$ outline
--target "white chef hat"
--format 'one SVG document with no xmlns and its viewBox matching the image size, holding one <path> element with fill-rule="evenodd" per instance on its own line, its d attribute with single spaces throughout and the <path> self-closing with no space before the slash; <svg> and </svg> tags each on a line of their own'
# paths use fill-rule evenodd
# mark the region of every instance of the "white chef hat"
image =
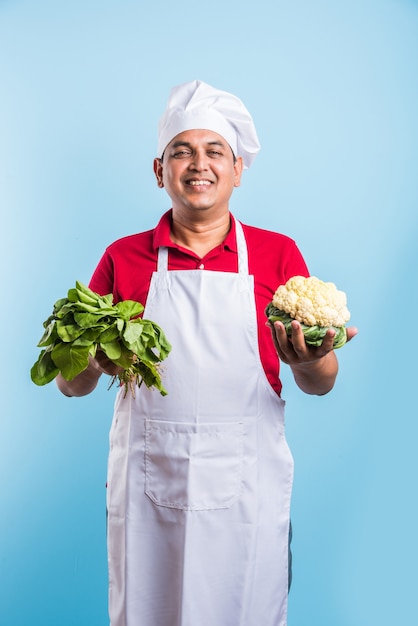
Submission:
<svg viewBox="0 0 418 626">
<path fill-rule="evenodd" d="M 224 137 L 229 144 L 235 156 L 242 156 L 244 168 L 249 168 L 260 148 L 253 120 L 247 109 L 239 98 L 229 93 L 215 88 L 199 80 L 195 80 L 176 86 L 171 90 L 166 109 L 159 121 L 158 136 L 158 156 L 162 157 L 165 148 L 175 136 L 186 130 L 201 129 L 210 130 Z"/>
</svg>

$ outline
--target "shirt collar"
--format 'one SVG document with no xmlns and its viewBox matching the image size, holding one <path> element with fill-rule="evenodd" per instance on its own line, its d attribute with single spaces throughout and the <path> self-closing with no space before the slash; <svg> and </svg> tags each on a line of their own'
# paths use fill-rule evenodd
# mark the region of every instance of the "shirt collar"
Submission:
<svg viewBox="0 0 418 626">
<path fill-rule="evenodd" d="M 179 246 L 172 241 L 170 237 L 172 217 L 172 209 L 163 214 L 159 222 L 154 230 L 153 241 L 153 246 L 155 251 L 160 247 L 179 248 Z M 237 253 L 236 230 L 235 219 L 230 212 L 231 227 L 222 244 L 223 247 Z"/>
</svg>

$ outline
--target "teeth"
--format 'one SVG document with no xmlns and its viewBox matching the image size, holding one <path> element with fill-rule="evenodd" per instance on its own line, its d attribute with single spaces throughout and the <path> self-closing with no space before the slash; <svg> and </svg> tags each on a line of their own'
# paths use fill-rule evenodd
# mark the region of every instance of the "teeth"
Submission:
<svg viewBox="0 0 418 626">
<path fill-rule="evenodd" d="M 193 181 L 189 181 L 189 184 L 193 186 L 199 186 L 210 185 L 210 181 L 201 181 L 191 180 Z"/>
</svg>

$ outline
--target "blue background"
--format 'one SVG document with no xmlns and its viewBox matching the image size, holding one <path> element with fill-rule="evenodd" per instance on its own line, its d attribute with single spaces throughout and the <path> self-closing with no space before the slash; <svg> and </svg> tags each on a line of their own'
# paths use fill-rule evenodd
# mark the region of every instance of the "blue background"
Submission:
<svg viewBox="0 0 418 626">
<path fill-rule="evenodd" d="M 294 236 L 313 273 L 347 291 L 353 323 L 361 331 L 354 341 L 339 352 L 340 377 L 332 393 L 322 398 L 304 396 L 284 371 L 288 434 L 296 465 L 293 503 L 294 573 L 289 612 L 289 626 L 387 626 L 416 622 L 417 517 L 416 512 L 417 443 L 415 318 L 417 310 L 418 2 L 413 0 L 292 1 L 264 0 L 251 4 L 214 0 L 203 5 L 180 0 L 149 3 L 124 0 L 75 0 L 71 2 L 0 0 L 0 141 L 2 396 L 0 431 L 0 626 L 99 626 L 107 623 L 107 575 L 105 533 L 105 487 L 108 437 L 114 394 L 104 379 L 93 395 L 78 400 L 61 397 L 54 384 L 39 388 L 30 383 L 29 370 L 37 356 L 43 321 L 76 280 L 87 282 L 106 245 L 121 236 L 153 227 L 170 200 L 155 184 L 152 171 L 158 120 L 172 85 L 198 78 L 241 96 L 254 117 L 263 149 L 233 197 L 232 210 L 242 221 Z"/>
</svg>

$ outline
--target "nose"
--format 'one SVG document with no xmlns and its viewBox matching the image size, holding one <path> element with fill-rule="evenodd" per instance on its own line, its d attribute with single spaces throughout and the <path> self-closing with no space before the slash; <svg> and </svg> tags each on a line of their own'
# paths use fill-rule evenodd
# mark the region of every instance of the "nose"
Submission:
<svg viewBox="0 0 418 626">
<path fill-rule="evenodd" d="M 191 168 L 197 171 L 202 171 L 207 169 L 208 158 L 205 150 L 200 150 L 198 149 L 194 151 L 193 156 L 190 163 Z"/>
</svg>

